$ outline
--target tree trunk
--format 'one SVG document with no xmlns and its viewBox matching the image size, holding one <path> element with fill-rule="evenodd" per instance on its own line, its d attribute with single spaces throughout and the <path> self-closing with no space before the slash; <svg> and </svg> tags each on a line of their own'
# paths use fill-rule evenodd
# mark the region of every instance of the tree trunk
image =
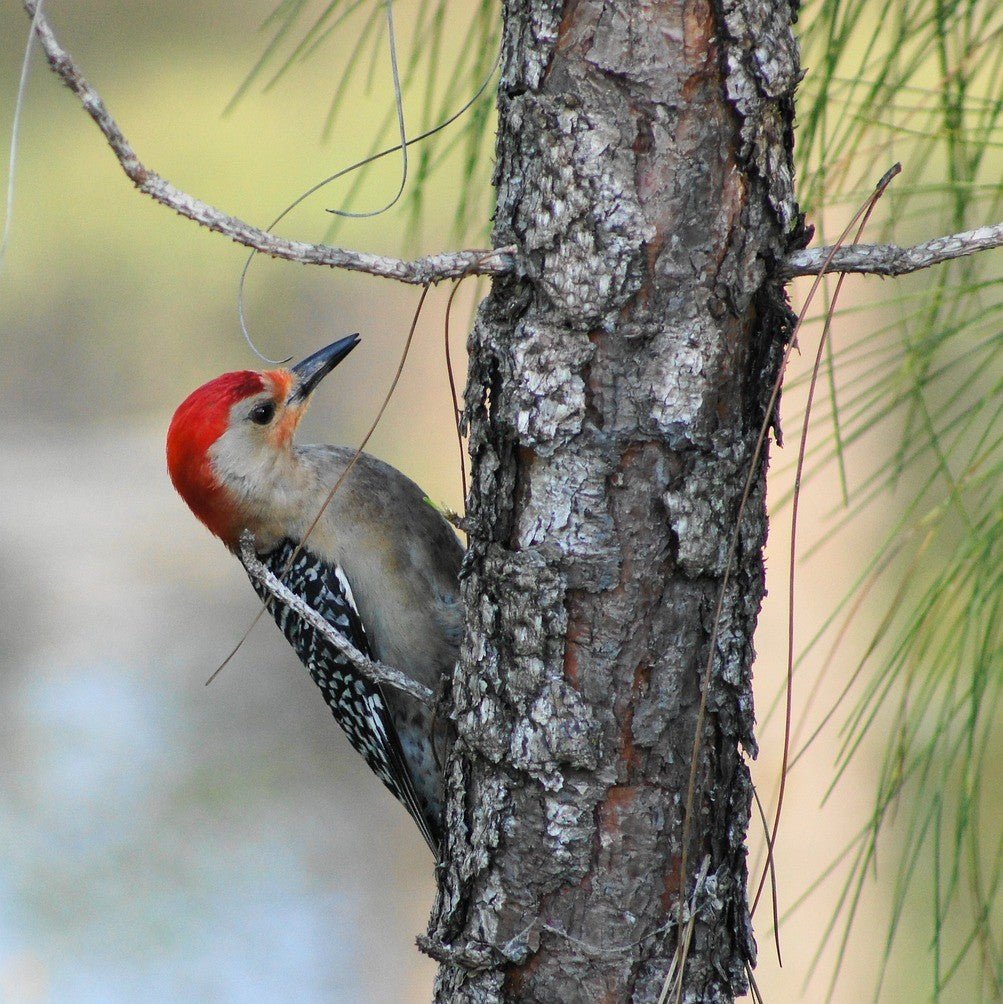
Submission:
<svg viewBox="0 0 1003 1004">
<path fill-rule="evenodd" d="M 516 245 L 523 271 L 516 279 L 496 281 L 471 335 L 466 409 L 473 469 L 469 506 L 472 539 L 464 573 L 469 629 L 451 693 L 459 738 L 448 768 L 447 850 L 426 950 L 441 960 L 437 1001 L 656 1001 L 676 946 L 676 912 L 683 887 L 699 909 L 685 972 L 685 1001 L 728 1001 L 745 990 L 755 951 L 746 901 L 746 834 L 752 791 L 743 753 L 755 754 L 751 688 L 752 636 L 763 592 L 765 461 L 757 473 L 726 598 L 704 730 L 685 883 L 680 875 L 685 804 L 707 647 L 736 513 L 791 317 L 772 266 L 802 232 L 791 183 L 793 92 L 799 73 L 790 2 L 775 0 L 506 0 L 500 91 L 495 245 Z M 694 895 L 694 875 L 705 861 L 707 873 Z"/>
</svg>

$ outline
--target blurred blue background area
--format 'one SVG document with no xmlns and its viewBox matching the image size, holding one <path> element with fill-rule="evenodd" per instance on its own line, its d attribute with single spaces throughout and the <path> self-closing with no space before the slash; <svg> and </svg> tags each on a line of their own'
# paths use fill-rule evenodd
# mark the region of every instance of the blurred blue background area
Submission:
<svg viewBox="0 0 1003 1004">
<path fill-rule="evenodd" d="M 7 548 L 23 561 L 5 566 L 0 799 L 0 976 L 4 1000 L 105 1001 L 171 1000 L 272 1001 L 289 996 L 306 1001 L 407 999 L 406 987 L 429 982 L 429 969 L 412 945 L 432 896 L 431 860 L 407 818 L 353 755 L 305 675 L 269 622 L 260 626 L 235 660 L 208 689 L 202 683 L 254 617 L 257 607 L 239 569 L 177 503 L 164 483 L 159 438 L 152 433 L 96 436 L 91 430 L 3 451 L 4 468 L 17 471 L 16 489 L 6 493 L 0 523 L 9 542 L 29 518 L 31 545 Z"/>
</svg>

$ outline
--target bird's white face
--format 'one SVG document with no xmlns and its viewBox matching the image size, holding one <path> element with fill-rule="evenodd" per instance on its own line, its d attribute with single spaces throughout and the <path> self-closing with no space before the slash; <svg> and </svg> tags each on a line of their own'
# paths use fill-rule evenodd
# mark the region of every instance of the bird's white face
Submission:
<svg viewBox="0 0 1003 1004">
<path fill-rule="evenodd" d="M 290 402 L 290 394 L 295 382 L 288 371 L 280 370 L 263 374 L 266 389 L 232 404 L 226 429 L 208 450 L 212 470 L 220 485 L 229 490 L 237 504 L 254 509 L 261 499 L 267 498 L 271 508 L 276 504 L 276 492 L 280 492 L 289 475 L 291 445 L 294 433 L 307 407 L 308 398 Z"/>
</svg>

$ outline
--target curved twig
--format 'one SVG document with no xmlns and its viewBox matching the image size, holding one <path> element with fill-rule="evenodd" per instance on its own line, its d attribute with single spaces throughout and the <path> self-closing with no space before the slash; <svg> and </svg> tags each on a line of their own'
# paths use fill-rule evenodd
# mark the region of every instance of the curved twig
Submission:
<svg viewBox="0 0 1003 1004">
<path fill-rule="evenodd" d="M 36 33 L 50 67 L 79 99 L 106 139 L 126 175 L 140 191 L 183 216 L 250 248 L 271 256 L 302 263 L 334 267 L 418 285 L 424 285 L 471 274 L 498 275 L 511 273 L 514 268 L 512 249 L 455 251 L 425 256 L 411 261 L 326 245 L 289 240 L 255 227 L 184 192 L 143 164 L 95 89 L 89 84 L 66 50 L 61 47 L 45 17 L 38 13 L 36 0 L 24 0 L 24 7 L 34 20 Z"/>
</svg>

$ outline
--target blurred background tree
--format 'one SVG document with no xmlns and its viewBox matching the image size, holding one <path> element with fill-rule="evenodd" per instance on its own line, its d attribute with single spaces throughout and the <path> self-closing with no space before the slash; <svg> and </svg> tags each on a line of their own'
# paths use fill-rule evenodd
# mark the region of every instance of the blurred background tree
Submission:
<svg viewBox="0 0 1003 1004">
<path fill-rule="evenodd" d="M 144 988 L 215 999 L 269 999 L 294 987 L 304 999 L 398 999 L 411 971 L 417 999 L 427 999 L 430 966 L 409 947 L 431 897 L 431 879 L 400 814 L 373 793 L 293 660 L 269 630 L 208 692 L 199 686 L 255 611 L 245 586 L 170 495 L 160 457 L 163 428 L 176 401 L 208 374 L 248 363 L 231 303 L 242 252 L 130 195 L 107 153 L 66 95 L 34 77 L 26 109 L 13 242 L 2 278 L 7 471 L 4 663 L 4 824 L 12 853 L 0 921 L 0 976 L 13 999 L 134 999 Z M 832 434 L 815 436 L 816 479 L 803 525 L 819 525 L 801 580 L 798 636 L 813 640 L 798 668 L 797 730 L 815 741 L 795 764 L 778 852 L 782 904 L 794 902 L 830 857 L 836 865 L 785 928 L 786 970 L 772 971 L 765 951 L 757 978 L 766 994 L 847 999 L 870 996 L 881 971 L 883 997 L 992 998 L 999 988 L 998 896 L 1001 842 L 998 798 L 999 596 L 999 252 L 878 288 L 874 280 L 852 280 L 844 293 L 828 370 Z M 150 10 L 99 3 L 54 11 L 59 30 L 148 161 L 186 190 L 262 222 L 317 178 L 317 161 L 349 162 L 394 124 L 377 4 L 345 5 L 373 24 L 360 50 L 361 22 L 345 20 L 302 67 L 218 117 L 262 52 L 246 21 L 252 13 L 292 51 L 324 4 L 244 5 L 239 14 L 169 1 Z M 831 237 L 889 161 L 906 165 L 869 236 L 912 241 L 997 220 L 1000 194 L 1000 13 L 991 2 L 917 3 L 892 14 L 864 1 L 808 3 L 800 15 L 807 73 L 799 105 L 799 196 L 823 236 Z M 371 280 L 256 264 L 247 290 L 252 329 L 269 355 L 299 354 L 348 329 L 367 332 L 372 380 L 341 388 L 341 400 L 317 403 L 310 420 L 316 438 L 358 441 L 388 381 L 415 294 Z M 401 253 L 484 234 L 491 124 L 488 106 L 415 157 L 423 183 L 379 223 L 343 222 L 339 242 Z M 460 503 L 448 393 L 438 352 L 440 300 L 373 448 L 455 507 Z M 497 14 L 491 5 L 426 4 L 398 12 L 400 37 L 435 58 L 416 64 L 405 98 L 435 122 L 490 71 Z M 767 708 L 783 660 L 769 639 L 783 613 L 768 609 L 758 638 L 763 796 L 777 773 L 777 733 Z M 399 164 L 383 163 L 362 182 L 356 198 L 378 206 L 398 184 Z M 335 107 L 328 147 L 317 138 L 332 95 L 316 86 L 318 66 L 352 93 Z M 12 4 L 2 10 L 5 39 L 24 38 L 23 14 Z M 16 90 L 18 46 L 3 47 L 8 94 Z M 842 634 L 831 673 L 822 676 L 827 631 Z M 325 225 L 307 205 L 287 228 Z M 788 382 L 785 413 L 797 415 L 797 375 Z M 830 618 L 843 594 L 853 631 Z M 886 848 L 876 882 L 864 881 L 879 847 Z M 842 783 L 817 807 L 833 779 L 833 756 Z M 382 849 L 368 834 L 389 833 Z"/>
</svg>

